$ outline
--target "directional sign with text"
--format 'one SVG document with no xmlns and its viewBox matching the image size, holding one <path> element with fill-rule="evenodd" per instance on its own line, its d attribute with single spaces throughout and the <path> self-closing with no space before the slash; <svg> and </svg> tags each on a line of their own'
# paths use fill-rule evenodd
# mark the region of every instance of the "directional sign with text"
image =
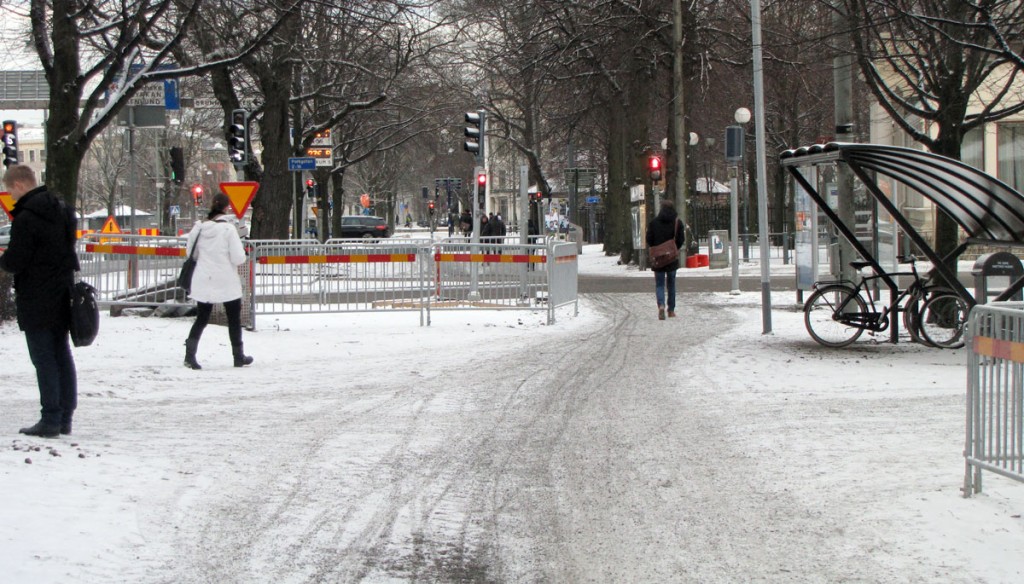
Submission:
<svg viewBox="0 0 1024 584">
<path fill-rule="evenodd" d="M 288 171 L 310 171 L 315 170 L 317 162 L 315 161 L 318 159 L 311 157 L 290 157 L 288 160 Z"/>
</svg>

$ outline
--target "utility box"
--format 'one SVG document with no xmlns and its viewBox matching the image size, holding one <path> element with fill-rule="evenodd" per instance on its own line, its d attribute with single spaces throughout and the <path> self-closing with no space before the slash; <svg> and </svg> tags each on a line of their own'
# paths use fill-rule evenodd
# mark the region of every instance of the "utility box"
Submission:
<svg viewBox="0 0 1024 584">
<path fill-rule="evenodd" d="M 980 256 L 976 261 L 972 270 L 975 285 L 975 299 L 978 304 L 986 304 L 989 298 L 994 298 L 1008 288 L 1015 282 L 1024 276 L 1024 268 L 1020 259 L 1010 252 L 995 252 Z M 1019 290 L 1009 300 L 1022 300 L 1024 297 Z"/>
<path fill-rule="evenodd" d="M 728 230 L 712 230 L 708 232 L 708 267 L 711 269 L 718 269 L 730 267 Z"/>
</svg>

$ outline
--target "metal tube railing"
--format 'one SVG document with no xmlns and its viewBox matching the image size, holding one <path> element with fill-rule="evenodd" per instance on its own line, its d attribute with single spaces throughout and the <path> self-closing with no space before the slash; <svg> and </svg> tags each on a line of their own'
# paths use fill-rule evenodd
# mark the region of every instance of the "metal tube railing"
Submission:
<svg viewBox="0 0 1024 584">
<path fill-rule="evenodd" d="M 985 305 L 977 305 L 972 309 L 968 323 L 968 381 L 966 405 L 965 474 L 963 493 L 966 498 L 981 491 L 983 469 L 1024 483 L 1024 349 L 1024 302 L 995 302 Z"/>
</svg>

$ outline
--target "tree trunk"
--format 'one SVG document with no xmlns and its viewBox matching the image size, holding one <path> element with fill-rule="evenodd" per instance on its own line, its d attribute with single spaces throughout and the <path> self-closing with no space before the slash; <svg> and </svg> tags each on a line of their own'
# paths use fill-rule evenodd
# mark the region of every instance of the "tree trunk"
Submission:
<svg viewBox="0 0 1024 584">
<path fill-rule="evenodd" d="M 936 207 L 935 212 L 935 228 L 934 249 L 941 258 L 950 254 L 959 244 L 959 225 L 947 215 Z M 962 137 L 957 124 L 940 122 L 939 133 L 933 146 L 933 153 L 959 160 L 961 156 L 961 143 Z M 957 270 L 956 258 L 950 258 L 945 263 L 950 271 L 955 274 Z M 956 113 L 952 119 L 963 119 L 963 113 Z"/>
<path fill-rule="evenodd" d="M 75 207 L 78 189 L 78 175 L 85 152 L 80 126 L 79 106 L 83 92 L 79 68 L 78 31 L 74 28 L 69 11 L 73 9 L 70 3 L 58 2 L 53 4 L 52 47 L 53 52 L 52 67 L 46 72 L 49 86 L 49 111 L 45 124 L 47 135 L 47 154 L 45 182 L 50 190 L 63 196 L 70 206 Z"/>
</svg>

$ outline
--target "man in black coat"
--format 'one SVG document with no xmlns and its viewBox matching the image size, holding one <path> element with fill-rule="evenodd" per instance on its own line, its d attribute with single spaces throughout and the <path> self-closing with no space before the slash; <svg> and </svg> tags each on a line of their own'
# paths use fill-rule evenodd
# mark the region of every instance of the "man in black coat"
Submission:
<svg viewBox="0 0 1024 584">
<path fill-rule="evenodd" d="M 79 268 L 75 248 L 75 220 L 73 212 L 59 198 L 37 183 L 33 170 L 25 165 L 15 165 L 8 168 L 2 181 L 15 202 L 10 241 L 6 251 L 0 258 L 0 268 L 13 274 L 18 325 L 25 335 L 30 357 L 36 370 L 41 404 L 41 419 L 35 425 L 19 430 L 24 434 L 49 438 L 71 433 L 72 417 L 77 404 L 77 375 L 69 341 L 70 305 L 70 288 L 74 282 L 74 271 Z"/>
<path fill-rule="evenodd" d="M 685 231 L 675 209 L 673 201 L 664 198 L 660 203 L 660 209 L 658 215 L 648 224 L 646 234 L 646 241 L 648 249 L 673 239 L 677 249 L 681 248 L 685 240 Z M 676 295 L 676 272 L 680 266 L 679 258 L 663 267 L 653 269 L 656 281 L 656 298 L 658 305 L 658 318 L 663 321 L 666 317 L 666 306 L 668 317 L 675 317 Z"/>
</svg>

